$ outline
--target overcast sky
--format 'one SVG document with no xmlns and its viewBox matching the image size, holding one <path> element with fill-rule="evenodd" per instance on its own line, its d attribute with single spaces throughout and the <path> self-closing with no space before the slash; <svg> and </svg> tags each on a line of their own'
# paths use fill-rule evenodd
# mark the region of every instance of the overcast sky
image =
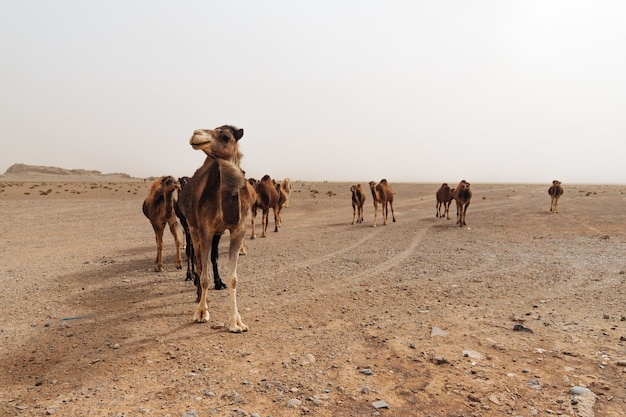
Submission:
<svg viewBox="0 0 626 417">
<path fill-rule="evenodd" d="M 626 2 L 621 0 L 505 1 L 392 1 L 178 1 L 0 0 L 0 141 L 0 174 L 14 163 L 100 170 L 104 173 L 123 172 L 133 176 L 190 175 L 203 163 L 204 155 L 187 144 L 193 130 L 231 124 L 246 130 L 239 146 L 244 154 L 242 166 L 250 177 L 272 176 L 277 179 L 367 182 L 386 178 L 391 182 L 506 182 L 549 183 L 555 178 L 567 183 L 626 183 Z"/>
</svg>

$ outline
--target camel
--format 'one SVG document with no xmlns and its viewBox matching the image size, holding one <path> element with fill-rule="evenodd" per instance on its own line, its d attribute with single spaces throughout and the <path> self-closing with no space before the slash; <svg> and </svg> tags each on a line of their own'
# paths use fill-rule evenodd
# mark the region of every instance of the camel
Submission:
<svg viewBox="0 0 626 417">
<path fill-rule="evenodd" d="M 553 180 L 552 185 L 549 189 L 548 192 L 551 197 L 551 203 L 550 212 L 558 213 L 558 199 L 562 196 L 564 191 L 560 181 L 556 180 Z"/>
<path fill-rule="evenodd" d="M 277 204 L 275 213 L 277 217 L 277 227 L 282 227 L 282 219 L 281 215 L 282 209 L 288 201 L 288 195 L 286 191 L 283 187 L 283 183 L 278 183 L 274 182 L 274 184 L 279 196 Z"/>
<path fill-rule="evenodd" d="M 456 202 L 457 208 L 457 224 L 461 227 L 466 225 L 465 218 L 467 209 L 470 204 L 472 193 L 469 183 L 464 180 L 462 180 L 452 193 L 452 196 Z"/>
<path fill-rule="evenodd" d="M 283 205 L 283 207 L 289 207 L 290 205 L 290 198 L 292 190 L 292 185 L 290 180 L 291 179 L 286 177 L 283 180 L 280 184 L 281 188 L 285 194 L 286 199 Z"/>
<path fill-rule="evenodd" d="M 142 209 L 144 214 L 150 221 L 154 230 L 157 244 L 157 254 L 155 264 L 155 270 L 159 272 L 163 271 L 162 253 L 163 245 L 163 235 L 165 227 L 168 225 L 175 241 L 176 253 L 176 269 L 182 269 L 182 261 L 176 216 L 173 209 L 174 192 L 180 189 L 178 183 L 172 176 L 162 176 L 153 181 L 148 195 L 144 201 Z"/>
<path fill-rule="evenodd" d="M 213 237 L 229 230 L 230 234 L 229 253 L 226 282 L 229 293 L 230 318 L 226 322 L 227 329 L 231 332 L 245 332 L 249 329 L 243 322 L 237 308 L 237 264 L 245 233 L 245 221 L 247 212 L 252 202 L 252 197 L 249 193 L 244 174 L 239 165 L 242 155 L 239 151 L 238 142 L 243 137 L 243 130 L 227 125 L 212 129 L 195 130 L 190 140 L 190 144 L 194 149 L 203 151 L 207 156 L 202 166 L 196 171 L 179 196 L 179 205 L 182 213 L 187 221 L 196 253 L 195 257 L 200 274 L 201 296 L 193 317 L 194 322 L 208 322 L 210 317 L 208 310 L 207 296 L 211 272 L 207 266 L 211 257 Z"/>
<path fill-rule="evenodd" d="M 195 253 L 193 244 L 187 221 L 180 208 L 178 200 L 174 200 L 174 208 L 175 212 L 180 221 L 183 228 L 186 242 L 185 250 L 187 258 L 187 271 L 185 281 L 193 281 L 197 291 L 197 298 L 196 302 L 199 302 L 201 295 L 201 291 L 200 278 L 196 271 L 195 264 Z M 221 235 L 216 233 L 213 238 L 211 249 L 211 262 L 213 271 L 214 287 L 217 291 L 227 287 L 220 278 L 218 268 L 218 248 Z M 181 177 L 178 180 L 182 193 L 190 179 L 189 177 Z"/>
<path fill-rule="evenodd" d="M 262 230 L 261 237 L 267 237 L 266 231 L 268 224 L 269 210 L 273 208 L 275 223 L 275 232 L 278 232 L 278 220 L 277 209 L 279 198 L 279 194 L 275 186 L 273 181 L 269 175 L 264 175 L 262 179 L 258 181 L 252 178 L 248 180 L 253 187 L 257 194 L 256 201 L 252 206 L 251 213 L 251 226 L 252 228 L 251 239 L 255 239 L 257 237 L 255 227 L 255 220 L 258 208 L 262 210 Z"/>
<path fill-rule="evenodd" d="M 369 183 L 373 198 L 374 209 L 374 221 L 371 227 L 376 227 L 377 219 L 377 213 L 378 205 L 380 202 L 384 225 L 387 225 L 388 213 L 388 204 L 391 208 L 393 222 L 396 222 L 393 206 L 394 193 L 391 187 L 388 183 L 386 179 L 382 179 L 377 185 L 374 181 L 370 181 Z"/>
<path fill-rule="evenodd" d="M 351 186 L 352 199 L 353 215 L 352 223 L 350 224 L 355 224 L 355 218 L 357 223 L 362 223 L 364 220 L 363 211 L 364 203 L 366 198 L 365 193 L 361 185 L 361 184 Z"/>
<path fill-rule="evenodd" d="M 453 198 L 452 197 L 453 188 L 452 190 L 447 183 L 443 183 L 439 190 L 436 193 L 436 217 L 441 217 L 442 218 L 445 216 L 449 221 L 449 207 Z"/>
</svg>

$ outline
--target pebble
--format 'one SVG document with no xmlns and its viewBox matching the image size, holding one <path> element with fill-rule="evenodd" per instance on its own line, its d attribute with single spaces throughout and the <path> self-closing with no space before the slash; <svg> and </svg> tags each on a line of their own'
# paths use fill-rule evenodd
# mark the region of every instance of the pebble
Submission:
<svg viewBox="0 0 626 417">
<path fill-rule="evenodd" d="M 301 365 L 306 365 L 310 364 L 315 363 L 316 359 L 315 358 L 312 354 L 305 354 L 301 362 Z"/>
<path fill-rule="evenodd" d="M 626 360 L 618 360 L 616 363 L 617 367 L 618 366 L 626 367 Z"/>
<path fill-rule="evenodd" d="M 482 359 L 482 355 L 480 353 L 470 350 L 464 350 L 463 353 L 463 357 L 466 357 L 474 359 Z"/>
<path fill-rule="evenodd" d="M 577 386 L 575 386 L 570 389 L 570 394 L 575 395 L 581 395 L 586 393 L 591 392 L 591 390 L 585 387 Z"/>
<path fill-rule="evenodd" d="M 184 412 L 182 415 L 182 417 L 198 417 L 198 411 L 196 410 L 191 410 Z"/>
<path fill-rule="evenodd" d="M 359 370 L 359 372 L 365 375 L 372 375 L 372 373 L 371 369 L 367 368 L 365 369 L 363 369 Z"/>
<path fill-rule="evenodd" d="M 388 404 L 384 401 L 380 400 L 382 401 L 377 401 L 372 404 L 374 408 L 378 409 L 385 408 L 389 408 Z"/>
<path fill-rule="evenodd" d="M 431 333 L 431 337 L 440 336 L 442 337 L 447 336 L 447 333 L 438 327 L 436 326 L 432 326 Z"/>
<path fill-rule="evenodd" d="M 301 405 L 301 401 L 299 399 L 293 398 L 289 400 L 286 402 L 287 407 L 291 407 L 293 408 L 297 407 Z"/>
</svg>

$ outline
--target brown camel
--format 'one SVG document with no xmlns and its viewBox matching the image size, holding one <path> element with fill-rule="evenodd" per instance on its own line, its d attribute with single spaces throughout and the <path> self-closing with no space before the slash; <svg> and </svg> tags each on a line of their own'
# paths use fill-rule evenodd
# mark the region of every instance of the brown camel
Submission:
<svg viewBox="0 0 626 417">
<path fill-rule="evenodd" d="M 443 183 L 439 190 L 436 193 L 436 217 L 441 217 L 442 218 L 445 216 L 449 221 L 449 207 L 453 198 L 452 195 L 452 190 L 447 183 Z"/>
<path fill-rule="evenodd" d="M 370 181 L 369 183 L 373 198 L 374 209 L 374 221 L 371 227 L 376 227 L 378 205 L 380 202 L 384 225 L 387 225 L 388 213 L 388 204 L 391 208 L 393 222 L 396 222 L 393 206 L 394 193 L 391 187 L 388 183 L 386 179 L 382 179 L 377 185 L 374 181 Z"/>
<path fill-rule="evenodd" d="M 364 212 L 365 193 L 363 189 L 361 184 L 351 186 L 352 199 L 353 215 L 352 224 L 358 223 L 362 223 L 364 221 L 363 210 Z"/>
<path fill-rule="evenodd" d="M 289 207 L 290 205 L 290 198 L 292 190 L 292 185 L 290 179 L 291 178 L 284 178 L 282 182 L 280 184 L 281 188 L 285 194 L 286 200 L 284 204 L 283 203 L 283 207 Z"/>
<path fill-rule="evenodd" d="M 189 141 L 194 149 L 203 151 L 207 156 L 204 163 L 194 174 L 179 197 L 180 209 L 187 220 L 196 254 L 197 266 L 200 272 L 201 297 L 193 318 L 197 322 L 208 322 L 210 317 L 208 310 L 207 295 L 210 280 L 211 270 L 207 267 L 211 256 L 213 237 L 217 234 L 222 234 L 228 229 L 230 233 L 229 256 L 226 280 L 229 293 L 230 317 L 225 324 L 230 332 L 238 332 L 247 331 L 248 327 L 243 323 L 237 307 L 237 264 L 245 232 L 245 219 L 251 200 L 244 175 L 239 166 L 241 155 L 238 148 L 238 142 L 243 135 L 243 129 L 238 129 L 232 126 L 222 126 L 212 130 L 196 130 Z"/>
<path fill-rule="evenodd" d="M 456 202 L 457 208 L 457 224 L 461 227 L 466 225 L 465 221 L 467 208 L 470 204 L 472 193 L 469 183 L 464 180 L 462 180 L 452 193 L 453 198 Z"/>
<path fill-rule="evenodd" d="M 282 209 L 288 201 L 288 196 L 286 191 L 283 187 L 283 183 L 278 183 L 274 182 L 274 184 L 279 196 L 276 208 L 277 223 L 277 227 L 282 227 L 282 216 L 281 218 Z"/>
<path fill-rule="evenodd" d="M 564 191 L 560 181 L 556 180 L 553 180 L 552 185 L 549 189 L 548 192 L 551 197 L 551 204 L 550 211 L 554 213 L 558 213 L 558 203 L 559 199 L 563 194 Z"/>
<path fill-rule="evenodd" d="M 273 208 L 275 223 L 275 232 L 278 232 L 278 222 L 277 209 L 279 198 L 279 194 L 270 175 L 264 175 L 260 181 L 253 179 L 248 180 L 255 190 L 257 195 L 256 202 L 252 205 L 251 216 L 251 226 L 252 228 L 251 239 L 255 239 L 257 237 L 255 227 L 255 220 L 258 208 L 262 210 L 262 230 L 261 237 L 268 237 L 266 232 L 268 224 L 269 210 Z"/>
<path fill-rule="evenodd" d="M 179 190 L 178 182 L 171 176 L 163 176 L 156 179 L 152 184 L 148 195 L 144 201 L 142 209 L 144 214 L 150 221 L 155 232 L 157 247 L 157 254 L 155 264 L 155 270 L 159 272 L 163 270 L 162 253 L 164 228 L 168 225 L 175 241 L 176 253 L 176 269 L 182 269 L 182 259 L 180 251 L 180 241 L 178 233 L 177 220 L 173 209 L 174 199 L 173 195 L 175 191 Z"/>
</svg>

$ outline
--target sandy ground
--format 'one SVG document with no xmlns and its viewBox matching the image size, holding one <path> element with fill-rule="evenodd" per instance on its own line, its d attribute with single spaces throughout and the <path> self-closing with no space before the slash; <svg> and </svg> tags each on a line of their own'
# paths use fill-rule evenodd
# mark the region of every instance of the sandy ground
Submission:
<svg viewBox="0 0 626 417">
<path fill-rule="evenodd" d="M 294 182 L 291 206 L 283 210 L 283 228 L 263 239 L 246 239 L 247 253 L 239 261 L 239 308 L 249 332 L 231 335 L 221 326 L 227 315 L 227 292 L 210 290 L 210 323 L 193 324 L 195 289 L 174 266 L 173 238 L 165 235 L 165 272 L 153 272 L 156 249 L 152 228 L 140 209 L 150 183 L 138 180 L 0 179 L 0 414 L 8 416 L 300 416 L 625 416 L 626 410 L 626 186 L 566 185 L 558 214 L 549 213 L 548 182 L 544 185 L 472 184 L 474 194 L 467 216 L 467 227 L 455 227 L 455 221 L 435 218 L 435 193 L 440 184 L 394 184 L 397 223 L 372 228 L 373 205 L 368 193 L 364 224 L 351 225 L 350 184 Z M 228 237 L 220 245 L 221 268 L 225 275 Z M 572 387 L 589 388 L 589 392 L 573 396 Z"/>
</svg>

